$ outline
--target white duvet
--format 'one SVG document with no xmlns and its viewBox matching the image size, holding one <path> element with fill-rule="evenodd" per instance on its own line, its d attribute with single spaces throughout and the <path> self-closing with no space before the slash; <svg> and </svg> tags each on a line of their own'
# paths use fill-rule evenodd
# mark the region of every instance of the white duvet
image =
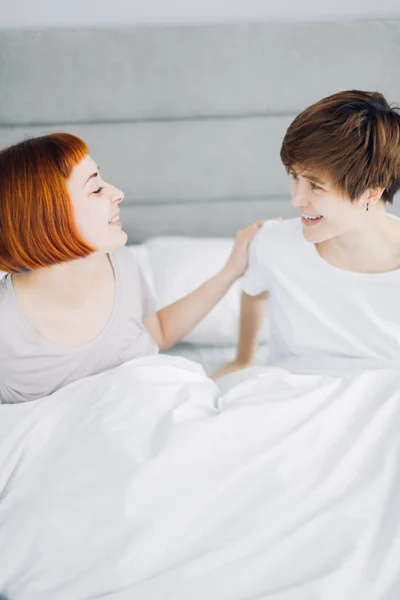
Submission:
<svg viewBox="0 0 400 600">
<path fill-rule="evenodd" d="M 224 395 L 196 363 L 174 357 L 158 356 L 133 361 L 112 371 L 76 382 L 45 399 L 20 405 L 0 405 L 0 590 L 10 600 L 91 600 L 103 598 L 126 600 L 400 600 L 400 371 L 393 369 L 341 369 L 342 375 L 294 373 L 283 367 L 259 369 Z"/>
</svg>

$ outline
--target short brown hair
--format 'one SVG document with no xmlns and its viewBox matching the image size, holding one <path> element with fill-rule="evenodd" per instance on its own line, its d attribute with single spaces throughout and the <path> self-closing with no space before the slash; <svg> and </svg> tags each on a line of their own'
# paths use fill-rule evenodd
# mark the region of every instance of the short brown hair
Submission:
<svg viewBox="0 0 400 600">
<path fill-rule="evenodd" d="M 400 116 L 397 108 L 390 106 L 382 94 L 375 92 L 348 90 L 331 95 L 310 106 L 297 116 L 288 128 L 281 147 L 281 159 L 288 172 L 295 167 L 316 174 L 324 175 L 339 193 L 354 200 L 361 196 L 367 189 L 383 187 L 382 200 L 392 203 L 394 194 L 400 187 Z"/>
<path fill-rule="evenodd" d="M 88 148 L 84 141 L 73 135 L 65 133 L 55 133 L 50 135 L 28 139 L 0 151 L 0 270 L 10 272 L 35 269 L 88 256 L 95 250 L 82 239 L 76 227 L 72 202 L 68 191 L 66 182 L 75 166 L 88 154 Z"/>
</svg>

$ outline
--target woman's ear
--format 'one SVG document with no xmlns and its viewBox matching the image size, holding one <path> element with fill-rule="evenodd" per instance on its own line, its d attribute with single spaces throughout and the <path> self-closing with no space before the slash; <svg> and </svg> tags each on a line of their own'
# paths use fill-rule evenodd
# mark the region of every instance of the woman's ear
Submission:
<svg viewBox="0 0 400 600">
<path fill-rule="evenodd" d="M 362 200 L 363 204 L 366 205 L 372 206 L 376 204 L 380 200 L 385 189 L 386 188 L 380 187 L 373 187 L 375 188 L 370 188 L 365 191 L 363 195 Z"/>
</svg>

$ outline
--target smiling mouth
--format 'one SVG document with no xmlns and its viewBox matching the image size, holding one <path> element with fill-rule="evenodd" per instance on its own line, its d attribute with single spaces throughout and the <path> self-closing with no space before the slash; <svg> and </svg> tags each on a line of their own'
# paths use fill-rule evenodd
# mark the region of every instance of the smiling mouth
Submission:
<svg viewBox="0 0 400 600">
<path fill-rule="evenodd" d="M 119 214 L 117 215 L 111 219 L 108 223 L 110 224 L 114 224 L 118 223 L 119 225 L 120 221 L 120 217 Z"/>
<path fill-rule="evenodd" d="M 306 226 L 311 226 L 315 225 L 320 222 L 323 218 L 322 216 L 316 216 L 306 215 L 302 214 L 301 217 L 302 223 Z"/>
</svg>

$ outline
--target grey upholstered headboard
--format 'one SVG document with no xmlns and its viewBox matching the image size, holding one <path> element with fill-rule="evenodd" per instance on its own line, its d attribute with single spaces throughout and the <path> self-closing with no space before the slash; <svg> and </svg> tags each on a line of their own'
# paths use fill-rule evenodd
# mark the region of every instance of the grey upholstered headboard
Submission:
<svg viewBox="0 0 400 600">
<path fill-rule="evenodd" d="M 230 235 L 256 218 L 291 214 L 287 178 L 279 159 L 280 144 L 286 128 L 296 113 L 323 96 L 343 89 L 356 88 L 382 91 L 392 103 L 400 103 L 400 20 L 309 23 L 164 27 L 139 27 L 130 29 L 14 31 L 0 31 L 0 148 L 28 136 L 59 130 L 74 132 L 87 141 L 104 177 L 125 191 L 122 220 L 132 243 L 150 236 L 168 234 L 203 235 Z M 400 215 L 400 206 L 392 211 Z"/>
</svg>

